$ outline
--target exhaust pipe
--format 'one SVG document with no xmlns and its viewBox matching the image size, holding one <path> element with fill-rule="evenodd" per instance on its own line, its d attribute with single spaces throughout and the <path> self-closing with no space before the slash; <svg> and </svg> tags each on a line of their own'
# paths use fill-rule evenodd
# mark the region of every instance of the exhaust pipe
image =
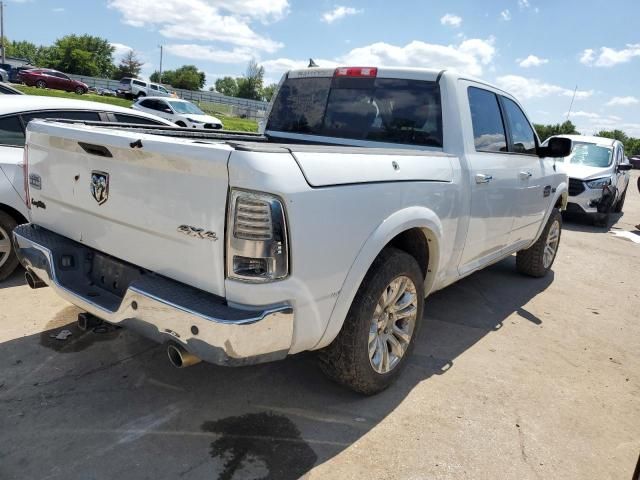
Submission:
<svg viewBox="0 0 640 480">
<path fill-rule="evenodd" d="M 170 362 L 174 367 L 179 368 L 185 368 L 196 364 L 201 362 L 201 359 L 190 353 L 185 349 L 181 346 L 176 344 L 170 344 L 167 348 L 167 352 Z"/>
<path fill-rule="evenodd" d="M 33 273 L 31 271 L 27 271 L 25 274 L 25 279 L 27 283 L 31 289 L 37 289 L 45 287 L 48 285 Z"/>
</svg>

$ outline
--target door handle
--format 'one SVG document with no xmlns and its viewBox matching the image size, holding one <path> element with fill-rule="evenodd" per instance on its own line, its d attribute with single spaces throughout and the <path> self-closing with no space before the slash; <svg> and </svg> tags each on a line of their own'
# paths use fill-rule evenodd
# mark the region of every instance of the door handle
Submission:
<svg viewBox="0 0 640 480">
<path fill-rule="evenodd" d="M 521 171 L 519 174 L 520 179 L 522 180 L 526 180 L 532 177 L 532 173 L 529 171 Z"/>
<path fill-rule="evenodd" d="M 483 184 L 488 183 L 493 179 L 492 175 L 480 174 L 476 174 L 475 176 L 475 180 L 476 184 Z"/>
</svg>

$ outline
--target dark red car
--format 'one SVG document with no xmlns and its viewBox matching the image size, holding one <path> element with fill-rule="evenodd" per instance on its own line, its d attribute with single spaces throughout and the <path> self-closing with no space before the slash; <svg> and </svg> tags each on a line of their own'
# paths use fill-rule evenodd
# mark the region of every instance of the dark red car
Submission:
<svg viewBox="0 0 640 480">
<path fill-rule="evenodd" d="M 52 69 L 37 69 L 24 70 L 20 74 L 20 80 L 29 86 L 34 86 L 40 88 L 47 88 L 61 90 L 83 94 L 88 91 L 88 87 L 85 83 L 72 79 L 63 73 Z"/>
</svg>

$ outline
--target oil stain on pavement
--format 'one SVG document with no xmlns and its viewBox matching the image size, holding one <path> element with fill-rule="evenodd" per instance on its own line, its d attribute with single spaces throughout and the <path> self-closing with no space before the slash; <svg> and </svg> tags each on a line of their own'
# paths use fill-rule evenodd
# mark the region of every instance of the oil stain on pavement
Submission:
<svg viewBox="0 0 640 480">
<path fill-rule="evenodd" d="M 213 458 L 224 463 L 219 479 L 224 480 L 243 478 L 250 478 L 291 480 L 299 478 L 310 470 L 316 463 L 317 457 L 314 451 L 301 437 L 300 431 L 291 420 L 284 416 L 264 412 L 224 418 L 216 421 L 206 422 L 201 427 L 203 431 L 221 435 L 211 445 L 210 453 Z"/>
</svg>

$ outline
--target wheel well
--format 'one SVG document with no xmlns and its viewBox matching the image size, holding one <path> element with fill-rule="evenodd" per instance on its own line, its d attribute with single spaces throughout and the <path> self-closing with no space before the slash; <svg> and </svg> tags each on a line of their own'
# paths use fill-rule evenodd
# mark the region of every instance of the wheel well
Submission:
<svg viewBox="0 0 640 480">
<path fill-rule="evenodd" d="M 565 207 L 565 203 L 567 199 L 567 196 L 564 192 L 563 194 L 559 196 L 554 206 L 554 208 L 557 208 L 561 210 Z"/>
<path fill-rule="evenodd" d="M 13 208 L 9 206 L 4 204 L 0 204 L 0 211 L 3 211 L 12 217 L 18 224 L 27 223 L 28 223 L 28 221 L 20 212 Z"/>
<path fill-rule="evenodd" d="M 424 232 L 419 228 L 412 228 L 399 234 L 390 241 L 387 245 L 397 248 L 404 251 L 415 258 L 419 265 L 425 278 L 428 272 L 429 258 L 429 247 Z"/>
</svg>

